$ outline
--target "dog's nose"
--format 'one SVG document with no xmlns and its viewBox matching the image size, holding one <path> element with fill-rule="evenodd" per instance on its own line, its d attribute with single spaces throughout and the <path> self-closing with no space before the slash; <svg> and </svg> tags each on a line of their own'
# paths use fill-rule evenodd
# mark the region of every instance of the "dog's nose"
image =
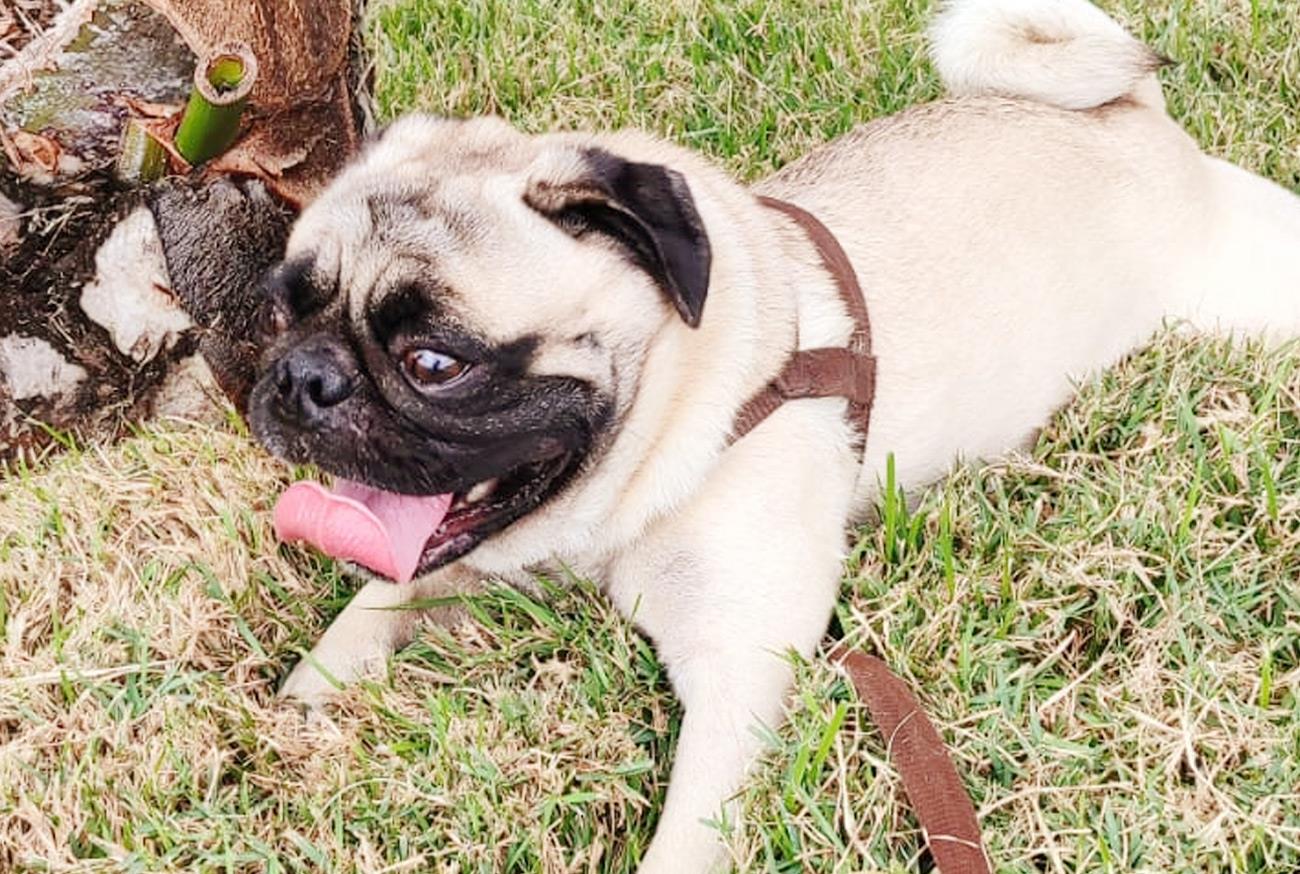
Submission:
<svg viewBox="0 0 1300 874">
<path fill-rule="evenodd" d="M 318 418 L 321 412 L 346 400 L 355 391 L 355 382 L 350 374 L 352 369 L 347 354 L 326 344 L 311 343 L 298 346 L 287 353 L 275 366 L 274 376 L 282 411 L 303 422 L 310 422 Z"/>
</svg>

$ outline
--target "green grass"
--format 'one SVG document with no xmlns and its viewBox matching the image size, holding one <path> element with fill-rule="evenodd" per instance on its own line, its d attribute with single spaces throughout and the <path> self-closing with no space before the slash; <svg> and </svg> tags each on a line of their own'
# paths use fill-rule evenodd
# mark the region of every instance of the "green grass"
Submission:
<svg viewBox="0 0 1300 874">
<path fill-rule="evenodd" d="M 678 714 L 653 653 L 585 582 L 558 581 L 544 603 L 502 589 L 466 603 L 467 622 L 427 634 L 391 662 L 389 677 L 347 691 L 330 723 L 307 722 L 272 701 L 274 686 L 343 604 L 356 582 L 326 560 L 272 543 L 268 508 L 289 475 L 228 426 L 152 429 L 115 447 L 80 447 L 0 483 L 0 870 L 211 871 L 631 871 L 650 837 L 668 773 Z M 960 473 L 925 494 L 884 498 L 881 524 L 863 531 L 846 567 L 838 624 L 910 680 L 947 738 L 978 807 L 1000 872 L 1286 872 L 1300 868 L 1300 364 L 1295 348 L 1269 352 L 1168 336 L 1084 388 L 1026 457 Z M 572 3 L 394 0 L 372 10 L 364 30 L 377 67 L 373 99 L 382 118 L 413 107 L 458 114 L 497 112 L 529 130 L 640 125 L 705 151 L 743 178 L 755 178 L 852 125 L 938 94 L 920 35 L 924 2 Z M 789 722 L 747 788 L 732 848 L 744 871 L 916 871 L 920 841 L 878 737 L 841 681 L 820 662 L 801 666 Z M 1294 4 L 1279 2 L 1126 2 L 1106 6 L 1180 64 L 1163 73 L 1172 110 L 1208 149 L 1300 189 L 1300 68 Z"/>
</svg>

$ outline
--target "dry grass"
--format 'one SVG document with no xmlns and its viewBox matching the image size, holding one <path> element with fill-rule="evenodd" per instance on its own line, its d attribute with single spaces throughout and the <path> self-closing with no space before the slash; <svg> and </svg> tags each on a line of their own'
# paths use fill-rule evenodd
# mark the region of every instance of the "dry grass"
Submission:
<svg viewBox="0 0 1300 874">
<path fill-rule="evenodd" d="M 308 724 L 272 702 L 274 683 L 344 600 L 351 582 L 316 557 L 271 545 L 267 507 L 289 476 L 233 429 L 171 426 L 108 449 L 77 450 L 9 480 L 0 503 L 0 870 L 314 869 L 375 871 L 400 861 L 449 870 L 626 870 L 649 834 L 666 772 L 676 715 L 651 651 L 584 585 L 557 589 L 546 604 L 503 590 L 469 603 L 470 618 L 451 632 L 433 632 L 394 661 L 389 679 L 348 692 L 332 724 Z M 1300 372 L 1293 352 L 1266 353 L 1168 338 L 1086 390 L 1047 432 L 1034 456 L 959 474 L 915 505 L 886 502 L 886 523 L 866 533 L 852 560 L 839 617 L 844 630 L 910 677 L 946 733 L 980 807 L 992 854 L 1008 871 L 1287 870 L 1300 862 L 1300 711 L 1296 691 L 1300 673 Z M 805 667 L 792 718 L 746 796 L 749 819 L 732 841 L 746 869 L 857 871 L 904 866 L 918 841 L 878 739 L 831 671 Z"/>
<path fill-rule="evenodd" d="M 5 6 L 0 8 L 0 59 L 17 54 L 52 22 L 61 7 L 57 0 L 7 0 Z"/>
<path fill-rule="evenodd" d="M 501 590 L 467 603 L 468 621 L 449 632 L 432 630 L 392 662 L 388 678 L 348 691 L 331 724 L 306 723 L 271 700 L 275 685 L 356 584 L 328 562 L 272 543 L 267 510 L 292 473 L 265 458 L 237 428 L 171 425 L 108 448 L 80 448 L 0 482 L 0 870 L 630 871 L 648 839 L 663 791 L 678 715 L 652 652 L 585 583 L 558 585 L 544 604 Z M 1168 337 L 1083 390 L 1027 457 L 957 475 L 928 494 L 882 504 L 883 524 L 864 533 L 847 566 L 839 625 L 910 678 L 946 735 L 980 809 L 992 855 L 1003 871 L 1295 871 L 1300 859 L 1300 355 Z M 640 123 L 697 145 L 750 177 L 854 123 L 935 93 L 918 34 L 923 2 L 580 3 L 392 0 L 370 19 L 382 114 L 419 104 L 466 112 L 494 108 L 526 126 Z M 877 738 L 838 678 L 817 662 L 803 667 L 790 719 L 745 794 L 746 820 L 731 840 L 743 870 L 915 871 L 919 839 Z M 1166 73 L 1172 107 L 1207 146 L 1295 187 L 1300 184 L 1295 84 L 1300 78 L 1291 4 L 1126 0 L 1117 12 L 1183 65 Z"/>
<path fill-rule="evenodd" d="M 0 9 L 0 102 L 5 101 L 29 85 L 34 72 L 48 68 L 57 52 L 70 41 L 82 24 L 89 19 L 95 0 L 5 0 Z"/>
<path fill-rule="evenodd" d="M 567 596 L 574 617 L 538 605 L 522 617 L 511 594 L 503 592 L 474 606 L 480 620 L 408 651 L 393 666 L 394 687 L 355 689 L 344 699 L 333 724 L 310 724 L 272 700 L 276 681 L 344 600 L 352 583 L 309 556 L 275 548 L 267 521 L 270 499 L 285 485 L 285 471 L 250 446 L 245 434 L 195 425 L 142 435 L 114 448 L 72 452 L 35 474 L 10 479 L 0 502 L 0 620 L 0 870 L 89 868 L 97 857 L 108 867 L 261 870 L 263 865 L 307 866 L 326 858 L 339 869 L 375 870 L 404 844 L 427 864 L 442 859 L 490 871 L 520 833 L 533 837 L 548 871 L 568 850 L 541 825 L 557 806 L 581 802 L 585 815 L 609 826 L 650 816 L 639 778 L 648 772 L 657 733 L 638 743 L 634 727 L 645 719 L 664 732 L 666 703 L 650 652 L 586 592 Z M 395 824 L 411 825 L 428 820 L 410 841 L 393 844 Z M 597 788 L 597 799 L 569 798 L 577 785 Z M 610 706 L 609 695 L 642 707 Z"/>
</svg>

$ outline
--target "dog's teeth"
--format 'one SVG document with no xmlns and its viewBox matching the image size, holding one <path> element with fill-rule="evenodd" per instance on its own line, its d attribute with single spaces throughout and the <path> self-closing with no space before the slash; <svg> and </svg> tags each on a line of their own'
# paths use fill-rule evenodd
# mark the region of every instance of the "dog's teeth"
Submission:
<svg viewBox="0 0 1300 874">
<path fill-rule="evenodd" d="M 478 503 L 490 496 L 494 491 L 498 482 L 497 478 L 477 483 L 466 495 L 466 503 L 471 504 Z"/>
</svg>

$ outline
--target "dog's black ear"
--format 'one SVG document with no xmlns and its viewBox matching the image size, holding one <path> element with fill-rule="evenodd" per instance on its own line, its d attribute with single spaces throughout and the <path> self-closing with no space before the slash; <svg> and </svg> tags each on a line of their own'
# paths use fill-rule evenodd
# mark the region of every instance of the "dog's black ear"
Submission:
<svg viewBox="0 0 1300 874">
<path fill-rule="evenodd" d="M 683 320 L 693 328 L 699 325 L 708 289 L 711 264 L 711 246 L 683 174 L 662 165 L 631 162 L 598 148 L 581 152 L 581 170 L 576 176 L 559 181 L 533 180 L 524 196 L 527 204 L 575 237 L 597 232 L 617 242 L 641 268 L 647 272 L 664 291 Z"/>
</svg>

